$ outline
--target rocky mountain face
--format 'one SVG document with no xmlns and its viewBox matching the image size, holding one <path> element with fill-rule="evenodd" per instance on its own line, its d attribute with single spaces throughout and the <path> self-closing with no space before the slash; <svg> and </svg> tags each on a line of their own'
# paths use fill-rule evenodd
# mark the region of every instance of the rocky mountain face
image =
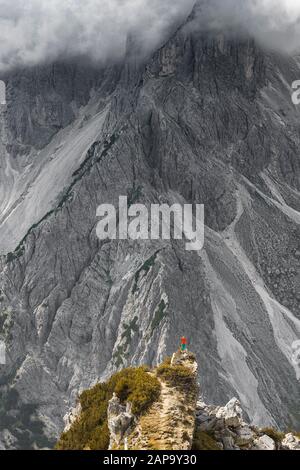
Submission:
<svg viewBox="0 0 300 470">
<path fill-rule="evenodd" d="M 74 404 L 79 391 L 89 387 L 121 367 L 143 363 L 155 365 L 167 354 L 175 350 L 179 335 L 186 335 L 199 361 L 203 399 L 210 404 L 224 403 L 233 396 L 238 396 L 247 417 L 256 425 L 299 429 L 300 368 L 293 349 L 300 336 L 300 228 L 300 164 L 298 151 L 300 140 L 300 109 L 292 104 L 290 85 L 300 74 L 299 57 L 284 57 L 261 50 L 251 39 L 196 32 L 193 15 L 164 45 L 143 63 L 137 62 L 131 42 L 124 63 L 100 69 L 82 64 L 58 64 L 12 72 L 3 78 L 7 83 L 7 106 L 0 109 L 0 253 L 0 339 L 6 343 L 6 365 L 0 365 L 0 440 L 4 448 L 41 447 L 56 439 L 63 427 L 63 417 Z M 100 241 L 96 235 L 96 208 L 101 203 L 118 204 L 119 195 L 127 195 L 130 203 L 200 203 L 205 205 L 205 246 L 201 252 L 186 252 L 184 240 L 131 241 L 125 240 Z"/>
</svg>

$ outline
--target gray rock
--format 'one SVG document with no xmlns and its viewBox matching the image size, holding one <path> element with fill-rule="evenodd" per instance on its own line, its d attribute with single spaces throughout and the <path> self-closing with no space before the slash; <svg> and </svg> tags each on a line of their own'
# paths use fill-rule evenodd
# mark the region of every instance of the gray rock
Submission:
<svg viewBox="0 0 300 470">
<path fill-rule="evenodd" d="M 202 431 L 210 431 L 216 428 L 218 421 L 216 418 L 212 417 L 209 417 L 205 420 L 201 420 L 200 418 L 199 422 L 197 418 L 198 423 L 198 429 Z"/>
<path fill-rule="evenodd" d="M 223 445 L 224 450 L 240 450 L 238 446 L 236 445 L 233 437 L 231 436 L 225 436 L 221 438 Z"/>
<path fill-rule="evenodd" d="M 255 433 L 253 431 L 249 426 L 245 425 L 235 430 L 236 437 L 235 441 L 238 446 L 250 446 L 252 443 L 255 437 Z"/>
<path fill-rule="evenodd" d="M 63 419 L 65 424 L 64 432 L 66 432 L 70 429 L 72 425 L 77 419 L 79 417 L 82 410 L 81 404 L 82 403 L 78 402 L 75 408 L 71 409 L 68 413 L 67 412 Z"/>
<path fill-rule="evenodd" d="M 15 449 L 18 440 L 17 439 L 8 429 L 4 429 L 2 433 L 2 438 L 4 442 L 5 448 L 8 448 Z"/>
<path fill-rule="evenodd" d="M 266 435 L 264 435 L 254 440 L 254 446 L 253 448 L 257 450 L 276 450 L 276 445 L 273 439 Z"/>
<path fill-rule="evenodd" d="M 235 428 L 240 426 L 242 422 L 242 410 L 240 404 L 240 403 L 236 398 L 232 398 L 224 407 L 219 408 L 219 409 L 216 414 L 217 419 L 223 419 L 225 423 L 226 426 Z"/>
<path fill-rule="evenodd" d="M 129 432 L 134 422 L 134 416 L 131 412 L 131 405 L 127 402 L 126 406 L 122 405 L 118 397 L 114 394 L 110 401 L 109 401 L 107 413 L 108 421 L 108 426 L 110 434 L 110 438 L 109 449 L 113 449 L 114 445 L 119 446 Z"/>
<path fill-rule="evenodd" d="M 283 449 L 292 450 L 300 450 L 300 439 L 296 436 L 291 433 L 287 433 L 281 443 Z"/>
</svg>

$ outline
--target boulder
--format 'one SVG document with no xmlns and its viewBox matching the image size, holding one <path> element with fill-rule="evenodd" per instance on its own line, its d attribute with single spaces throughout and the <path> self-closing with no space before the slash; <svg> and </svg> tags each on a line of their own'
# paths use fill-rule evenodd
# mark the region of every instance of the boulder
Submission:
<svg viewBox="0 0 300 470">
<path fill-rule="evenodd" d="M 239 428 L 235 431 L 236 435 L 236 439 L 235 441 L 238 446 L 246 446 L 250 445 L 253 441 L 255 437 L 255 435 L 251 428 L 247 425 L 245 425 L 240 428 Z"/>
<path fill-rule="evenodd" d="M 1 438 L 3 441 L 2 443 L 0 439 L 0 450 L 3 446 L 4 449 L 16 449 L 17 439 L 8 429 L 4 429 L 1 433 Z"/>
<path fill-rule="evenodd" d="M 218 421 L 215 417 L 208 417 L 207 419 L 203 419 L 199 421 L 198 422 L 198 429 L 202 431 L 210 431 L 216 428 Z"/>
<path fill-rule="evenodd" d="M 196 413 L 200 413 L 204 410 L 207 410 L 208 406 L 205 402 L 201 400 L 198 400 L 196 406 Z"/>
<path fill-rule="evenodd" d="M 273 439 L 268 436 L 265 433 L 264 435 L 254 440 L 254 450 L 276 450 L 276 445 Z"/>
<path fill-rule="evenodd" d="M 131 411 L 131 404 L 127 402 L 126 406 L 121 404 L 120 400 L 115 393 L 111 399 L 108 404 L 108 408 L 107 412 L 108 416 L 108 426 L 110 433 L 110 440 L 109 449 L 112 449 L 115 443 L 118 447 L 122 441 L 130 430 L 135 418 Z"/>
<path fill-rule="evenodd" d="M 222 440 L 224 450 L 240 450 L 238 446 L 235 443 L 234 437 L 231 435 L 225 435 L 221 438 L 221 442 Z"/>
<path fill-rule="evenodd" d="M 287 433 L 281 443 L 283 449 L 290 450 L 300 450 L 300 439 L 296 436 L 291 433 Z"/>
<path fill-rule="evenodd" d="M 229 427 L 233 427 L 233 428 L 241 426 L 242 422 L 242 410 L 240 404 L 240 403 L 237 398 L 232 398 L 224 407 L 220 407 L 215 416 L 219 419 L 224 419 L 225 425 Z"/>
<path fill-rule="evenodd" d="M 80 402 L 78 402 L 75 408 L 71 409 L 63 418 L 65 425 L 64 432 L 66 432 L 71 428 L 72 424 L 76 421 L 80 414 L 82 409 Z"/>
</svg>

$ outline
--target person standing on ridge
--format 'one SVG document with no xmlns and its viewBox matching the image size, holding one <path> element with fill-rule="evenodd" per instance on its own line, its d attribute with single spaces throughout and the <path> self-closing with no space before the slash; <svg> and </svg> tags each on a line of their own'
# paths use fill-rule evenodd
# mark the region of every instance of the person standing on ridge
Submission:
<svg viewBox="0 0 300 470">
<path fill-rule="evenodd" d="M 182 337 L 181 338 L 181 346 L 180 348 L 181 352 L 186 352 L 187 348 L 187 340 L 184 336 Z"/>
</svg>

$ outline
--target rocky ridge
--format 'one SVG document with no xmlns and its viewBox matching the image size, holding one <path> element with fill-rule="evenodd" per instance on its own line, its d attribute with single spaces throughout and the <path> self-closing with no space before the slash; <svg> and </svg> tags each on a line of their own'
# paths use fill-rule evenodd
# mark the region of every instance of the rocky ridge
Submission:
<svg viewBox="0 0 300 470">
<path fill-rule="evenodd" d="M 283 433 L 271 428 L 261 429 L 244 421 L 242 408 L 238 399 L 233 398 L 224 406 L 213 406 L 205 404 L 203 401 L 198 401 L 196 409 L 196 427 L 195 432 L 196 440 L 200 440 L 203 447 L 223 450 L 300 450 L 300 438 L 292 433 Z"/>
<path fill-rule="evenodd" d="M 123 403 L 115 391 L 107 404 L 107 422 L 109 433 L 109 450 L 265 450 L 300 450 L 300 436 L 291 432 L 285 433 L 272 428 L 260 428 L 246 422 L 240 402 L 237 398 L 233 398 L 224 406 L 207 405 L 198 395 L 200 387 L 197 383 L 197 362 L 195 357 L 192 353 L 179 351 L 174 353 L 171 360 L 166 360 L 156 368 L 148 370 L 148 374 L 157 378 L 160 384 L 160 394 L 151 406 L 140 416 L 135 415 L 132 410 L 132 403 L 128 401 Z M 72 427 L 76 420 L 84 420 L 80 404 L 68 415 L 67 424 L 64 432 L 72 431 Z M 91 448 L 85 445 L 86 450 Z"/>
<path fill-rule="evenodd" d="M 166 382 L 160 378 L 162 387 L 160 398 L 141 418 L 137 419 L 131 411 L 130 402 L 123 406 L 115 393 L 109 402 L 108 411 L 108 425 L 110 433 L 110 449 L 159 450 L 232 450 L 300 450 L 300 437 L 290 432 L 284 433 L 272 428 L 266 428 L 262 429 L 245 422 L 240 402 L 237 398 L 233 398 L 224 406 L 214 406 L 205 404 L 201 399 L 196 402 L 192 387 L 180 387 Z M 197 369 L 197 364 L 193 355 L 178 352 L 173 356 L 170 366 L 179 365 L 189 368 L 193 375 Z"/>
<path fill-rule="evenodd" d="M 160 367 L 149 372 L 157 377 L 161 386 L 160 397 L 143 416 L 137 419 L 131 412 L 130 402 L 125 405 L 121 405 L 116 395 L 110 400 L 108 408 L 108 425 L 110 432 L 110 449 L 125 449 L 145 450 L 149 449 L 162 450 L 181 450 L 190 449 L 192 445 L 195 423 L 195 408 L 198 388 L 196 379 L 197 365 L 193 354 L 176 352 L 173 356 L 168 367 L 175 374 L 171 379 L 163 375 Z M 188 380 L 182 382 L 180 376 L 181 369 L 177 370 L 176 366 L 184 368 L 188 376 Z"/>
</svg>

